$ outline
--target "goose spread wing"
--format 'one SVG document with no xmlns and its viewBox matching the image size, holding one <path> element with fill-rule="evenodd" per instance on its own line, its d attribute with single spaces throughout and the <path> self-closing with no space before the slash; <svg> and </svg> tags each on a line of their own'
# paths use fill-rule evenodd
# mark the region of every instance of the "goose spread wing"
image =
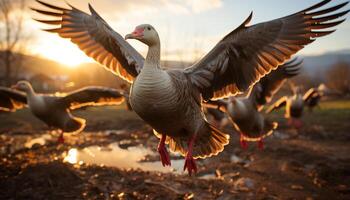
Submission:
<svg viewBox="0 0 350 200">
<path fill-rule="evenodd" d="M 324 36 L 334 32 L 334 30 L 323 30 L 335 26 L 343 22 L 345 19 L 335 20 L 347 14 L 349 10 L 341 12 L 338 10 L 345 6 L 348 2 L 340 4 L 336 6 L 321 10 L 318 9 L 332 0 L 323 0 L 323 1 L 307 9 L 285 17 L 262 23 L 251 26 L 248 25 L 252 18 L 252 14 L 245 20 L 243 24 L 223 38 L 209 53 L 191 67 L 185 70 L 193 84 L 198 88 L 205 100 L 222 98 L 245 91 L 262 77 L 274 70 L 282 64 L 306 45 L 314 41 L 316 38 Z"/>
<path fill-rule="evenodd" d="M 286 106 L 288 100 L 289 99 L 285 96 L 281 98 L 272 105 L 266 110 L 266 113 L 269 113 L 275 110 L 284 107 L 282 106 Z"/>
<path fill-rule="evenodd" d="M 303 96 L 303 100 L 306 102 L 307 102 L 314 97 L 319 96 L 319 94 L 317 90 L 318 89 L 312 88 L 308 90 Z"/>
<path fill-rule="evenodd" d="M 119 76 L 125 80 L 131 83 L 139 73 L 143 65 L 144 59 L 121 35 L 113 30 L 98 14 L 89 3 L 89 7 L 91 15 L 77 9 L 70 5 L 70 9 L 62 8 L 37 0 L 37 2 L 53 11 L 48 11 L 40 9 L 32 8 L 36 12 L 43 14 L 49 17 L 53 17 L 56 19 L 50 20 L 36 20 L 46 24 L 60 26 L 52 29 L 46 29 L 45 31 L 57 33 L 64 38 L 68 38 L 90 57 L 102 65 L 108 70 Z"/>
<path fill-rule="evenodd" d="M 59 100 L 64 106 L 72 110 L 84 107 L 91 106 L 97 106 L 114 105 L 118 105 L 122 103 L 127 95 L 125 95 L 123 91 L 118 90 L 110 88 L 100 87 L 87 87 L 72 92 L 61 98 Z"/>
<path fill-rule="evenodd" d="M 300 73 L 301 65 L 302 61 L 297 61 L 297 57 L 279 67 L 278 68 L 278 69 L 273 71 L 269 74 L 263 78 L 256 84 L 254 86 L 250 95 L 254 95 L 256 102 L 261 106 L 265 105 L 265 104 L 270 102 L 274 94 L 276 94 L 288 77 L 289 78 L 294 77 Z"/>
<path fill-rule="evenodd" d="M 7 88 L 3 87 L 0 87 L 0 112 L 13 112 L 19 109 L 21 109 L 28 105 L 27 104 L 26 94 L 22 92 Z"/>
<path fill-rule="evenodd" d="M 222 112 L 226 112 L 228 103 L 228 100 L 224 100 L 220 99 L 221 100 L 214 100 L 216 101 L 211 100 L 203 102 L 203 106 L 207 108 L 216 109 L 221 111 Z"/>
</svg>

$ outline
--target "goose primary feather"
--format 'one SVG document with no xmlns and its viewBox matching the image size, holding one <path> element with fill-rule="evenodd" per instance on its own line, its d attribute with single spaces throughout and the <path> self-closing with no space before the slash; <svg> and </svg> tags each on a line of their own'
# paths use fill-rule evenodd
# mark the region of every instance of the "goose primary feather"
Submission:
<svg viewBox="0 0 350 200">
<path fill-rule="evenodd" d="M 51 20 L 36 20 L 43 23 L 56 26 L 45 30 L 58 34 L 64 38 L 68 38 L 90 57 L 112 72 L 133 84 L 130 93 L 130 103 L 133 109 L 139 116 L 153 127 L 156 133 L 161 139 L 158 147 L 163 165 L 170 165 L 170 160 L 165 147 L 165 143 L 169 144 L 170 149 L 186 156 L 184 168 L 188 170 L 190 174 L 197 170 L 194 159 L 207 157 L 218 154 L 229 141 L 228 134 L 223 133 L 207 122 L 202 111 L 201 101 L 221 98 L 243 92 L 265 75 L 276 69 L 293 55 L 319 37 L 327 35 L 333 32 L 325 29 L 330 28 L 342 23 L 345 19 L 329 22 L 344 16 L 348 11 L 343 12 L 337 11 L 348 3 L 344 3 L 327 9 L 319 9 L 331 1 L 325 0 L 311 7 L 291 15 L 278 19 L 250 26 L 248 25 L 252 18 L 252 14 L 236 29 L 223 38 L 207 55 L 190 67 L 184 70 L 163 70 L 160 65 L 161 45 L 157 31 L 151 25 L 145 24 L 139 26 L 130 34 L 126 35 L 125 39 L 135 39 L 147 45 L 149 49 L 145 59 L 115 31 L 109 25 L 89 4 L 90 15 L 70 5 L 69 8 L 62 8 L 37 0 L 43 6 L 50 10 L 33 8 L 33 10 L 51 18 Z M 329 14 L 325 18 L 323 14 Z"/>
<path fill-rule="evenodd" d="M 305 96 L 308 96 L 307 100 L 305 101 L 306 105 L 308 108 L 309 112 L 312 112 L 315 107 L 319 106 L 321 99 L 324 95 L 324 93 L 320 90 L 317 88 L 310 88 L 305 94 Z"/>
</svg>

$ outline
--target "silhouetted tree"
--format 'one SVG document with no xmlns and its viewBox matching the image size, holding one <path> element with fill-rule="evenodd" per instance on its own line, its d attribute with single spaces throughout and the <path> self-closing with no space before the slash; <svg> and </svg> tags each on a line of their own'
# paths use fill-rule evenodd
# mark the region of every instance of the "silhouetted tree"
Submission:
<svg viewBox="0 0 350 200">
<path fill-rule="evenodd" d="M 328 84 L 331 89 L 334 89 L 344 94 L 349 94 L 350 92 L 350 65 L 346 63 L 341 62 L 336 64 L 333 67 L 328 70 L 327 76 L 327 80 Z"/>
<path fill-rule="evenodd" d="M 1 54 L 0 58 L 5 69 L 4 77 L 8 85 L 11 83 L 11 77 L 14 73 L 18 72 L 18 68 L 19 68 L 21 64 L 22 56 L 14 53 L 21 49 L 21 39 L 24 39 L 23 32 L 23 13 L 25 6 L 25 0 L 0 0 L 0 46 Z"/>
</svg>

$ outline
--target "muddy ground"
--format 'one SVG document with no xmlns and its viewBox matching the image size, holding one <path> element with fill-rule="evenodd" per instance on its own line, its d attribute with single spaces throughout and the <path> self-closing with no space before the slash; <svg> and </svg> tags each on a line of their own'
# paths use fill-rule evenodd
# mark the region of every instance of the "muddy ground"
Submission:
<svg viewBox="0 0 350 200">
<path fill-rule="evenodd" d="M 0 115 L 0 199 L 218 199 L 222 200 L 235 199 L 350 199 L 350 100 L 324 102 L 320 108 L 304 117 L 304 127 L 298 131 L 287 127 L 281 111 L 271 117 L 280 122 L 279 130 L 271 137 L 265 140 L 265 150 L 259 150 L 256 144 L 250 143 L 248 150 L 242 150 L 239 145 L 238 135 L 232 131 L 232 126 L 223 127 L 226 131 L 232 133 L 231 142 L 219 156 L 203 160 L 198 160 L 199 172 L 194 176 L 189 176 L 179 170 L 168 173 L 154 171 L 157 167 L 150 171 L 132 168 L 120 168 L 103 164 L 92 164 L 85 162 L 73 162 L 67 161 L 68 152 L 72 149 L 83 150 L 91 146 L 98 146 L 102 148 L 110 148 L 110 144 L 118 144 L 120 148 L 131 151 L 130 147 L 141 146 L 155 152 L 158 141 L 152 133 L 151 128 L 143 123 L 134 113 L 126 111 L 122 107 L 94 108 L 80 111 L 74 114 L 87 118 L 88 125 L 84 132 L 78 135 L 67 135 L 65 143 L 58 145 L 56 141 L 57 133 L 48 131 L 42 123 L 31 116 L 29 112 L 25 110 L 14 113 Z M 143 157 L 140 162 L 159 161 L 158 155 L 154 153 Z M 46 134 L 44 142 L 40 140 L 33 142 L 33 138 L 37 138 Z M 177 155 L 172 155 L 173 161 L 182 158 Z M 119 160 L 114 160 L 117 165 Z"/>
</svg>

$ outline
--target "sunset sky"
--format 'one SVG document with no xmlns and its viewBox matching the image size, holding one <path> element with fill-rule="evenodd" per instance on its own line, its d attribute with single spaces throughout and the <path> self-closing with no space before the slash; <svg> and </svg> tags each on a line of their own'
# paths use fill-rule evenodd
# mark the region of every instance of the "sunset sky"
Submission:
<svg viewBox="0 0 350 200">
<path fill-rule="evenodd" d="M 320 0 L 235 0 L 145 0 L 141 1 L 137 0 L 92 0 L 88 1 L 80 0 L 66 0 L 70 3 L 81 10 L 88 11 L 88 2 L 90 2 L 100 15 L 118 32 L 123 36 L 133 30 L 135 26 L 145 23 L 152 24 L 157 30 L 161 38 L 162 46 L 162 59 L 173 60 L 183 60 L 190 61 L 198 58 L 207 52 L 224 36 L 243 22 L 252 10 L 254 13 L 252 24 L 278 18 L 299 11 L 320 1 Z M 63 39 L 54 34 L 41 31 L 40 29 L 49 27 L 32 20 L 31 18 L 40 18 L 39 14 L 27 9 L 25 16 L 25 24 L 26 32 L 30 33 L 35 39 L 29 43 L 29 51 L 31 54 L 38 55 L 73 66 L 86 62 L 92 61 L 74 45 L 69 40 Z M 350 21 L 348 20 L 339 26 L 337 32 L 329 36 L 320 39 L 303 50 L 301 54 L 308 55 L 321 54 L 325 52 L 346 49 L 350 48 Z M 147 50 L 144 45 L 133 40 L 132 45 L 144 54 Z M 65 6 L 65 1 L 55 0 L 46 1 L 61 6 Z M 42 8 L 33 0 L 28 0 L 29 6 Z M 344 2 L 344 0 L 334 0 L 329 6 Z M 349 5 L 345 8 L 350 9 Z"/>
</svg>

